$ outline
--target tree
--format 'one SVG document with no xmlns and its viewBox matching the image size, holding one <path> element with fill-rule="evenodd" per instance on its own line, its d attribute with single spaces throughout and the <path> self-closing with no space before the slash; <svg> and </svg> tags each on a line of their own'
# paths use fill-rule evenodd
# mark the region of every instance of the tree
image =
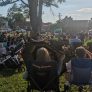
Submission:
<svg viewBox="0 0 92 92">
<path fill-rule="evenodd" d="M 19 8 L 15 2 L 12 7 L 8 9 L 7 16 L 8 18 L 12 19 L 12 18 L 15 13 L 21 13 L 22 11 L 20 7 Z"/>
<path fill-rule="evenodd" d="M 28 0 L 28 4 L 22 0 L 1 0 L 0 2 L 0 6 L 4 6 L 5 5 L 14 3 L 20 1 L 27 7 L 29 7 L 29 9 L 30 21 L 32 29 L 35 33 L 41 29 L 42 17 L 42 9 L 43 5 L 48 6 L 48 7 L 52 5 L 56 7 L 58 7 L 58 2 L 62 3 L 63 2 L 66 0 Z"/>
<path fill-rule="evenodd" d="M 12 7 L 8 9 L 8 13 L 7 16 L 9 25 L 13 30 L 16 29 L 17 26 L 21 28 L 23 26 L 20 26 L 24 23 L 25 19 L 24 16 L 20 7 L 19 8 L 15 2 Z"/>
<path fill-rule="evenodd" d="M 22 28 L 23 26 L 21 25 L 24 25 L 25 19 L 22 13 L 17 13 L 15 14 L 14 14 L 12 19 L 13 21 L 14 26 L 15 30 L 17 27 Z"/>
<path fill-rule="evenodd" d="M 0 28 L 2 28 L 3 27 L 5 23 L 4 22 L 5 18 L 4 17 L 0 17 Z"/>
</svg>

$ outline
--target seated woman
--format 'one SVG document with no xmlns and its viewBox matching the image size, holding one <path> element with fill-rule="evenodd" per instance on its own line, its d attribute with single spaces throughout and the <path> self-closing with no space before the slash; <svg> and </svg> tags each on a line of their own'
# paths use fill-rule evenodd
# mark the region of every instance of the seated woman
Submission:
<svg viewBox="0 0 92 92">
<path fill-rule="evenodd" d="M 75 51 L 75 55 L 76 57 L 74 58 L 82 59 L 86 59 L 88 56 L 88 59 L 92 59 L 92 53 L 88 51 L 88 50 L 83 47 L 77 47 Z M 73 59 L 71 60 L 67 63 L 66 62 L 67 72 L 71 72 L 71 63 Z"/>
<path fill-rule="evenodd" d="M 42 47 L 38 49 L 36 55 L 36 60 L 35 61 L 45 62 L 49 62 L 53 61 L 51 58 L 51 57 L 48 50 L 46 48 Z M 61 55 L 59 60 L 60 60 L 58 63 L 58 71 L 57 72 L 59 76 L 61 72 L 63 59 L 66 57 L 64 56 L 62 57 Z M 27 79 L 28 75 L 28 74 L 27 70 L 24 74 L 24 79 Z M 30 67 L 29 65 L 27 68 Z"/>
<path fill-rule="evenodd" d="M 75 56 L 77 56 L 73 58 L 67 63 L 66 64 L 67 71 L 66 76 L 65 76 L 67 81 L 66 81 L 65 85 L 69 85 L 70 78 L 72 82 L 72 79 L 73 81 L 72 77 L 69 76 L 72 76 L 72 72 L 71 74 L 72 70 L 71 69 L 75 66 L 78 68 L 83 68 L 90 67 L 91 69 L 92 65 L 92 53 L 88 51 L 88 50 L 81 46 L 82 47 L 77 47 L 75 51 Z M 65 92 L 66 92 L 66 91 L 65 90 Z"/>
</svg>

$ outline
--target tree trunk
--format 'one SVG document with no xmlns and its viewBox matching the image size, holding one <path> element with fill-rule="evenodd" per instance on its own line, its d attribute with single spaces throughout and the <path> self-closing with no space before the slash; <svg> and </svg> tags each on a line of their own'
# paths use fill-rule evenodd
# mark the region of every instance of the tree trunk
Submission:
<svg viewBox="0 0 92 92">
<path fill-rule="evenodd" d="M 30 21 L 32 29 L 33 32 L 36 33 L 37 33 L 37 12 L 38 0 L 28 0 L 29 5 L 29 9 Z"/>
<path fill-rule="evenodd" d="M 41 30 L 42 22 L 42 12 L 43 0 L 28 0 L 29 5 L 29 9 L 30 21 L 32 29 L 32 37 L 36 39 L 36 38 L 38 34 Z"/>
<path fill-rule="evenodd" d="M 42 12 L 43 0 L 39 0 L 39 6 L 38 19 L 38 32 L 41 32 L 42 22 Z"/>
</svg>

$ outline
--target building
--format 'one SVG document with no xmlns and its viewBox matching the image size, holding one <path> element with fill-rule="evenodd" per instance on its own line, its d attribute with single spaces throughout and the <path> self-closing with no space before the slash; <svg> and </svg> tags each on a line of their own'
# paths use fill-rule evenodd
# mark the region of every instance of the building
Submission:
<svg viewBox="0 0 92 92">
<path fill-rule="evenodd" d="M 42 23 L 42 30 L 40 31 L 45 32 L 50 31 L 50 26 L 53 24 L 50 22 L 46 23 Z"/>
<path fill-rule="evenodd" d="M 63 31 L 70 32 L 77 32 L 86 31 L 84 32 L 88 31 L 89 25 L 89 21 L 91 20 L 74 20 L 70 17 L 66 17 L 62 20 L 61 24 Z"/>
</svg>

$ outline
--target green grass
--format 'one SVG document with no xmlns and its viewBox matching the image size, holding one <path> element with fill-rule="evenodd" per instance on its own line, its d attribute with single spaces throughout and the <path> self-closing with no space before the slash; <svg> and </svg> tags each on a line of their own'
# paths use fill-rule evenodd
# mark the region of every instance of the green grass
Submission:
<svg viewBox="0 0 92 92">
<path fill-rule="evenodd" d="M 7 70 L 2 70 L 0 73 L 0 92 L 27 92 L 26 88 L 27 90 L 27 82 L 23 80 L 23 72 L 21 73 L 19 73 L 15 71 L 9 69 Z M 63 85 L 64 87 L 65 79 L 63 75 L 60 79 L 60 84 L 61 88 L 59 89 L 63 90 Z M 72 87 L 72 92 L 78 92 L 77 89 L 77 87 L 75 86 Z M 90 92 L 88 91 L 83 91 L 86 92 Z"/>
<path fill-rule="evenodd" d="M 0 72 L 0 92 L 26 92 L 27 84 L 27 82 L 23 80 L 22 75 L 23 77 L 23 73 L 16 73 L 15 71 L 11 70 L 6 70 L 8 71 L 4 70 Z"/>
</svg>

